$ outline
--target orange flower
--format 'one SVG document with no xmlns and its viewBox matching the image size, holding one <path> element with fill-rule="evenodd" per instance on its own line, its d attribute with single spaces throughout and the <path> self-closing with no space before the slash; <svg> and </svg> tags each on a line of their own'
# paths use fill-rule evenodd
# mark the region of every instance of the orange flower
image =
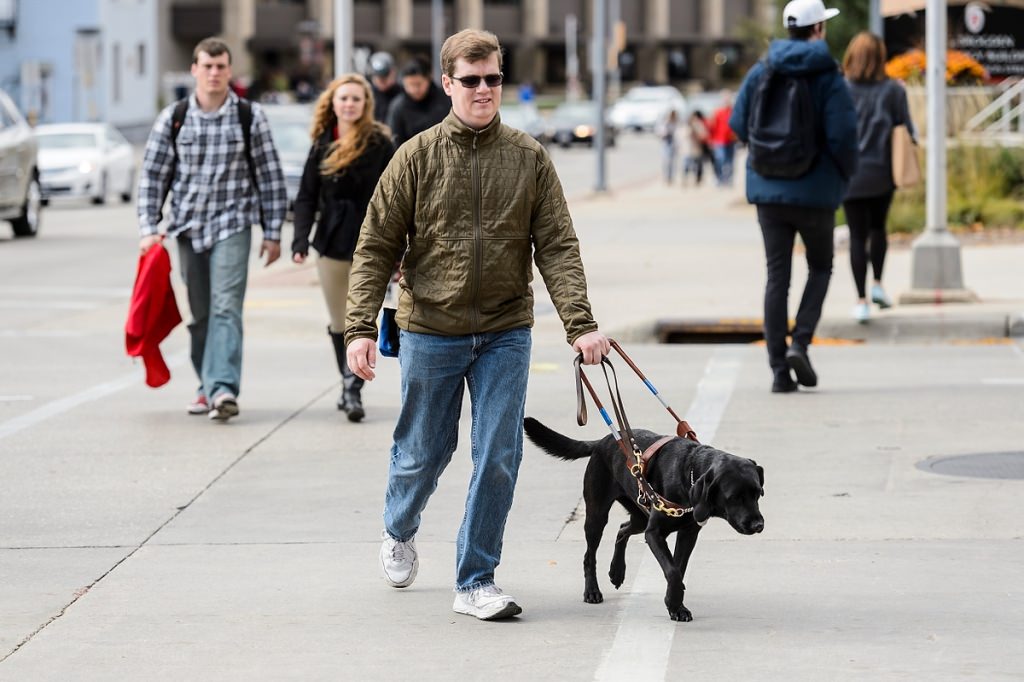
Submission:
<svg viewBox="0 0 1024 682">
<path fill-rule="evenodd" d="M 948 84 L 958 85 L 977 84 L 985 81 L 990 77 L 982 65 L 965 53 L 950 49 L 947 53 L 946 72 L 946 80 Z M 886 74 L 891 78 L 916 83 L 923 81 L 927 64 L 925 51 L 915 49 L 895 57 L 886 64 Z"/>
</svg>

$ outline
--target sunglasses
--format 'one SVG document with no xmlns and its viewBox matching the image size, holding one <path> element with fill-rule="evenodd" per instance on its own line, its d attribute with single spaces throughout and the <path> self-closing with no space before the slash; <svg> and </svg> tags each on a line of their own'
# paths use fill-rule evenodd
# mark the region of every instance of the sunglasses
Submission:
<svg viewBox="0 0 1024 682">
<path fill-rule="evenodd" d="M 495 74 L 488 74 L 482 77 L 478 75 L 473 75 L 462 77 L 450 76 L 451 80 L 459 81 L 463 87 L 473 89 L 478 87 L 482 81 L 490 88 L 495 88 L 501 86 L 503 81 L 503 73 L 497 73 Z"/>
</svg>

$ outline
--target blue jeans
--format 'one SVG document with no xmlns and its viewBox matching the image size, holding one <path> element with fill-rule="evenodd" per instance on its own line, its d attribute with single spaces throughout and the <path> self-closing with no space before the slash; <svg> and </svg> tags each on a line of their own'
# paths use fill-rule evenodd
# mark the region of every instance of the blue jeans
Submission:
<svg viewBox="0 0 1024 682">
<path fill-rule="evenodd" d="M 456 545 L 456 591 L 466 591 L 494 582 L 494 572 L 500 561 L 505 523 L 511 506 L 523 449 L 523 422 L 532 340 L 529 328 L 518 328 L 504 331 L 461 336 L 442 336 L 400 331 L 401 398 L 402 406 L 394 434 L 384 512 L 385 529 L 395 539 L 407 541 L 417 533 L 423 511 L 457 445 L 458 427 L 465 385 L 469 388 L 472 405 L 471 452 L 473 467 L 463 518 Z"/>
<path fill-rule="evenodd" d="M 186 286 L 192 319 L 188 326 L 191 337 L 191 360 L 200 382 L 199 392 L 211 400 L 221 393 L 239 394 L 242 357 L 242 311 L 246 287 L 251 240 L 251 229 L 246 230 L 216 243 L 209 251 L 196 254 L 186 233 L 177 239 L 183 280 Z"/>
<path fill-rule="evenodd" d="M 712 148 L 714 165 L 717 179 L 719 185 L 731 185 L 733 176 L 733 167 L 735 151 L 735 144 L 727 144 L 723 145 L 715 144 Z"/>
</svg>

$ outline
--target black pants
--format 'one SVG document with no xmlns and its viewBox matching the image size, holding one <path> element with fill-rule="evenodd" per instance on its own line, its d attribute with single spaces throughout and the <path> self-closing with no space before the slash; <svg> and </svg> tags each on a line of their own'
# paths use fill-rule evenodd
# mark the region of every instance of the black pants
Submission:
<svg viewBox="0 0 1024 682">
<path fill-rule="evenodd" d="M 785 353 L 787 349 L 786 339 L 788 328 L 788 297 L 791 275 L 793 249 L 796 235 L 799 234 L 805 246 L 809 274 L 801 299 L 792 333 L 792 345 L 805 349 L 810 343 L 820 317 L 832 270 L 834 214 L 833 210 L 783 205 L 757 205 L 757 211 L 765 246 L 767 269 L 767 280 L 764 305 L 764 330 L 770 366 L 774 372 L 786 371 Z"/>
<path fill-rule="evenodd" d="M 850 263 L 859 298 L 866 298 L 866 282 L 868 254 L 871 262 L 874 279 L 880 282 L 887 248 L 886 221 L 893 194 L 889 192 L 878 196 L 847 200 L 844 205 L 850 236 Z"/>
</svg>

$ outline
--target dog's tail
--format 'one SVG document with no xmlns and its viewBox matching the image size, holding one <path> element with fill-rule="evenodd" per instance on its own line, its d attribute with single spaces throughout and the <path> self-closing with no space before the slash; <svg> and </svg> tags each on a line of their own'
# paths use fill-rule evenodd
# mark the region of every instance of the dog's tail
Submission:
<svg viewBox="0 0 1024 682">
<path fill-rule="evenodd" d="M 524 429 L 527 436 L 533 443 L 552 456 L 569 461 L 576 460 L 588 457 L 592 454 L 594 443 L 575 440 L 556 432 L 545 426 L 537 420 L 527 416 L 524 420 Z"/>
</svg>

